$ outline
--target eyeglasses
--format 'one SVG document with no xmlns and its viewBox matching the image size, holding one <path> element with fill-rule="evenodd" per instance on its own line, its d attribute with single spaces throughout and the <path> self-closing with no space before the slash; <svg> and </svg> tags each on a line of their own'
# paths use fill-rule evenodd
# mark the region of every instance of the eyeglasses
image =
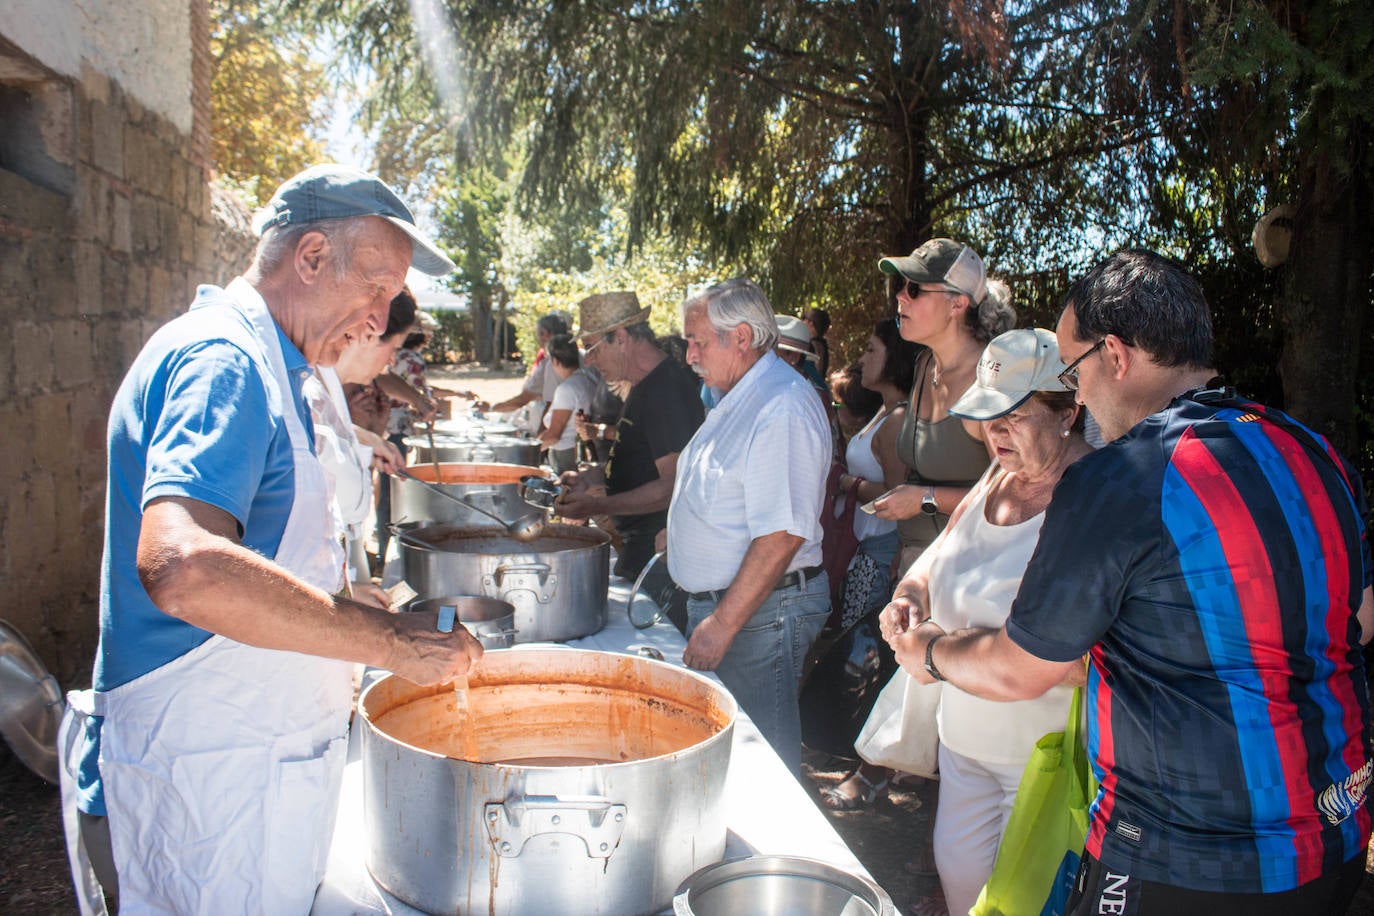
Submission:
<svg viewBox="0 0 1374 916">
<path fill-rule="evenodd" d="M 1082 354 L 1058 374 L 1057 378 L 1068 390 L 1075 391 L 1079 389 L 1078 367 L 1083 361 L 1096 352 L 1106 343 L 1105 336 Z"/>
<path fill-rule="evenodd" d="M 605 343 L 607 338 L 604 335 L 602 338 L 586 348 L 582 354 L 584 359 L 589 356 L 599 347 L 604 343 Z"/>
</svg>

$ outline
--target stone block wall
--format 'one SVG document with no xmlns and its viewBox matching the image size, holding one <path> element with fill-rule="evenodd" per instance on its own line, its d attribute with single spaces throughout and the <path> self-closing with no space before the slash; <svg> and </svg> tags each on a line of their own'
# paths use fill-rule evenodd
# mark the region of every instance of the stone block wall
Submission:
<svg viewBox="0 0 1374 916">
<path fill-rule="evenodd" d="M 105 432 L 109 405 L 125 371 L 151 332 L 187 307 L 198 283 L 226 281 L 244 269 L 253 250 L 244 211 L 210 186 L 201 143 L 124 92 L 117 83 L 88 69 L 77 79 L 49 72 L 17 48 L 0 44 L 0 289 L 0 539 L 0 616 L 22 631 L 64 687 L 87 686 L 98 633 L 97 601 L 105 504 Z"/>
</svg>

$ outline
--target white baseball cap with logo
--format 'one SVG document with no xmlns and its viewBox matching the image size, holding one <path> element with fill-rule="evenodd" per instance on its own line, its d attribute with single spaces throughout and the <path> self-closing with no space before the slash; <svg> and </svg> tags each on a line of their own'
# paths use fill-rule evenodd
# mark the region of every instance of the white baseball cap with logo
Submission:
<svg viewBox="0 0 1374 916">
<path fill-rule="evenodd" d="M 1058 378 L 1063 367 L 1054 333 L 1042 328 L 1023 328 L 1005 332 L 989 342 L 980 359 L 974 384 L 948 410 L 949 414 L 966 419 L 984 421 L 998 418 L 1016 409 L 1038 391 L 1068 391 Z"/>
</svg>

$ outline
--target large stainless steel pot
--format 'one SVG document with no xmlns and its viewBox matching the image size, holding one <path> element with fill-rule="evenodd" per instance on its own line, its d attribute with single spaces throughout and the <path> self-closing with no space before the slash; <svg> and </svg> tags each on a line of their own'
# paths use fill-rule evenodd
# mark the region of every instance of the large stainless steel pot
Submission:
<svg viewBox="0 0 1374 916">
<path fill-rule="evenodd" d="M 423 597 L 464 594 L 497 598 L 515 607 L 516 643 L 562 641 L 596 633 L 606 625 L 609 580 L 610 538 L 603 532 L 586 526 L 546 525 L 540 538 L 519 542 L 493 527 L 433 525 L 411 529 L 398 536 L 405 580 Z"/>
<path fill-rule="evenodd" d="M 539 440 L 518 436 L 485 436 L 479 429 L 465 433 L 436 433 L 433 440 L 434 446 L 431 450 L 429 437 L 424 435 L 408 437 L 404 441 L 410 450 L 409 463 L 417 465 L 431 464 L 436 460 L 441 463 L 498 463 L 533 466 L 538 464 L 541 447 Z"/>
<path fill-rule="evenodd" d="M 467 435 L 477 433 L 487 436 L 516 436 L 520 434 L 516 425 L 497 418 L 480 417 L 471 415 L 462 416 L 446 419 L 435 419 L 434 424 L 435 433 L 441 432 L 458 435 Z"/>
<path fill-rule="evenodd" d="M 539 468 L 527 465 L 497 464 L 441 463 L 437 472 L 432 464 L 414 464 L 406 470 L 421 481 L 438 484 L 443 491 L 459 497 L 509 522 L 533 515 L 542 515 L 541 511 L 527 504 L 520 495 L 521 477 L 541 473 Z M 447 523 L 465 525 L 488 525 L 492 520 L 436 492 L 420 483 L 393 476 L 391 480 L 392 518 L 396 523 L 419 522 Z M 426 598 L 436 595 L 422 593 Z"/>
<path fill-rule="evenodd" d="M 727 829 L 722 790 L 728 767 L 736 707 L 727 690 L 695 673 L 643 658 L 582 650 L 519 648 L 487 654 L 471 674 L 462 705 L 451 686 L 420 687 L 392 675 L 374 683 L 360 697 L 367 866 L 379 885 L 406 903 L 432 913 L 550 914 L 641 914 L 667 908 L 680 881 L 723 855 Z"/>
</svg>

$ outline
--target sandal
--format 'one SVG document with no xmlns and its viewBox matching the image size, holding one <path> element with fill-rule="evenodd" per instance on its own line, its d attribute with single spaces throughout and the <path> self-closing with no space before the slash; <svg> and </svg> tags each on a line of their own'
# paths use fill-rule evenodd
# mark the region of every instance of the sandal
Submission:
<svg viewBox="0 0 1374 916">
<path fill-rule="evenodd" d="M 932 893 L 916 899 L 909 906 L 907 911 L 910 916 L 949 916 L 948 909 L 942 889 L 938 888 Z"/>
<path fill-rule="evenodd" d="M 923 846 L 911 859 L 904 863 L 903 870 L 906 874 L 918 877 L 934 877 L 938 873 L 935 863 L 933 851 L 933 846 L 927 844 Z"/>
<path fill-rule="evenodd" d="M 875 783 L 871 781 L 856 769 L 834 787 L 825 787 L 820 790 L 823 805 L 830 810 L 839 811 L 855 811 L 872 805 L 876 798 L 888 786 L 888 780 L 884 778 Z M 850 785 L 855 780 L 863 787 L 857 795 L 843 790 L 846 785 Z"/>
</svg>

